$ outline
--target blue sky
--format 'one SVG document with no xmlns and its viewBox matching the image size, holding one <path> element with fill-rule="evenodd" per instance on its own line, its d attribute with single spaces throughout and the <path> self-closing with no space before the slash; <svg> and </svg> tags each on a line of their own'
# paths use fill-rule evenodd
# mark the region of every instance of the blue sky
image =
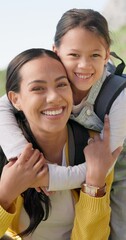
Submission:
<svg viewBox="0 0 126 240">
<path fill-rule="evenodd" d="M 41 47 L 51 49 L 52 47 L 53 39 L 56 25 L 58 21 L 64 12 L 72 8 L 91 8 L 100 11 L 101 13 L 105 6 L 108 0 L 43 0 L 0 0 L 0 69 L 5 68 L 8 64 L 10 60 L 23 50 L 34 47 Z"/>
</svg>

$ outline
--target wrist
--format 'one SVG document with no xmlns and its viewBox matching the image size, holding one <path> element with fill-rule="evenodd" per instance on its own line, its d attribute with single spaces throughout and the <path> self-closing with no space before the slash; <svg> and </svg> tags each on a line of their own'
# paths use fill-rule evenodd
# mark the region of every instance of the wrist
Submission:
<svg viewBox="0 0 126 240">
<path fill-rule="evenodd" d="M 95 186 L 90 185 L 86 183 L 83 183 L 82 186 L 82 192 L 83 192 L 93 197 L 103 197 L 106 193 L 106 183 L 105 185 L 101 187 Z"/>
<path fill-rule="evenodd" d="M 0 189 L 0 204 L 4 210 L 5 209 L 7 212 L 9 210 L 12 205 L 13 201 L 13 200 L 9 198 L 9 194 L 5 192 Z"/>
<path fill-rule="evenodd" d="M 89 185 L 96 186 L 100 188 L 102 188 L 104 186 L 106 181 L 105 182 L 105 177 L 101 176 L 99 176 L 92 174 L 93 175 L 86 174 L 86 179 L 85 183 Z"/>
</svg>

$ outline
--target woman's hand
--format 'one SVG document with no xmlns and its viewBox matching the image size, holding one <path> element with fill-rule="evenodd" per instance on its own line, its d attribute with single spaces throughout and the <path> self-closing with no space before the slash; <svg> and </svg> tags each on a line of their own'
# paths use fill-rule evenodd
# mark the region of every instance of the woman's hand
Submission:
<svg viewBox="0 0 126 240">
<path fill-rule="evenodd" d="M 42 186 L 42 181 L 44 179 L 48 172 L 48 168 L 44 158 L 42 154 L 37 150 L 33 150 L 32 146 L 33 145 L 29 143 L 24 150 L 17 160 L 11 161 L 5 166 L 4 166 L 1 177 L 0 182 L 0 205 L 2 205 L 5 210 L 7 210 L 15 199 L 24 191 L 28 188 L 31 187 L 36 187 L 40 186 L 40 182 Z M 43 186 L 47 186 L 44 182 Z M 46 179 L 45 183 L 48 180 Z"/>
<path fill-rule="evenodd" d="M 110 146 L 110 125 L 108 116 L 106 115 L 105 117 L 104 124 L 103 139 L 101 139 L 99 134 L 94 135 L 94 139 L 89 139 L 88 145 L 85 147 L 84 152 L 86 160 L 87 167 L 86 178 L 86 183 L 90 184 L 91 185 L 100 187 L 104 186 L 106 176 L 109 170 L 115 162 L 120 153 L 122 149 L 122 147 L 118 147 L 113 153 L 111 153 Z"/>
</svg>

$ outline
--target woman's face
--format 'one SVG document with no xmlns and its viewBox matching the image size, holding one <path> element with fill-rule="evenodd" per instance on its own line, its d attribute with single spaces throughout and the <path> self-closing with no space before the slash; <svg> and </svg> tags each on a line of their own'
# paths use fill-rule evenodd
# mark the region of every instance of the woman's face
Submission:
<svg viewBox="0 0 126 240">
<path fill-rule="evenodd" d="M 57 132 L 61 130 L 65 127 L 66 123 L 68 120 L 71 112 L 72 106 L 73 101 L 71 88 L 67 78 L 66 72 L 62 64 L 58 61 L 54 59 L 47 56 L 43 56 L 45 57 L 40 57 L 30 61 L 25 64 L 21 67 L 20 74 L 22 79 L 21 82 L 21 88 L 20 93 L 14 93 L 13 101 L 15 106 L 23 111 L 29 123 L 33 133 L 49 132 Z"/>
<path fill-rule="evenodd" d="M 104 66 L 107 62 L 109 57 L 109 50 L 108 50 L 104 39 L 95 34 L 94 33 L 80 27 L 78 27 L 68 31 L 62 38 L 61 40 L 61 44 L 57 49 L 54 45 L 54 50 L 60 58 L 64 65 L 66 69 L 73 91 L 74 92 L 77 90 L 85 91 L 89 91 L 89 90 L 96 81 L 100 79 L 103 73 L 104 67 Z"/>
</svg>

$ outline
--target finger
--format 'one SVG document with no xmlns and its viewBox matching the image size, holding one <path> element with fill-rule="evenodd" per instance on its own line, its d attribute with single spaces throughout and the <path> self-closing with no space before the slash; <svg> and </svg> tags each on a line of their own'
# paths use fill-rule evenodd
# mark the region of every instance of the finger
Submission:
<svg viewBox="0 0 126 240">
<path fill-rule="evenodd" d="M 32 144 L 30 143 L 28 143 L 24 149 L 23 151 L 18 158 L 18 160 L 20 163 L 24 163 L 25 161 L 29 160 L 29 159 L 33 153 L 34 149 L 33 151 Z"/>
<path fill-rule="evenodd" d="M 112 154 L 113 156 L 114 161 L 117 159 L 121 152 L 123 148 L 121 145 L 120 147 L 119 147 L 115 150 L 114 150 Z"/>
<path fill-rule="evenodd" d="M 32 153 L 31 158 L 30 156 L 28 163 L 27 161 L 28 166 L 29 166 L 33 167 L 39 160 L 41 155 L 40 151 L 37 149 L 35 149 Z"/>
<path fill-rule="evenodd" d="M 101 140 L 100 134 L 96 133 L 94 136 L 94 140 L 97 141 Z"/>
<path fill-rule="evenodd" d="M 50 191 L 46 191 L 48 190 L 44 187 L 42 187 L 41 190 L 48 196 L 49 196 L 53 193 L 55 192 Z"/>
<path fill-rule="evenodd" d="M 37 192 L 41 192 L 41 191 L 40 187 L 36 187 L 35 189 Z"/>
<path fill-rule="evenodd" d="M 41 171 L 43 167 L 45 164 L 45 157 L 44 159 L 43 154 L 40 153 L 40 155 L 36 162 L 35 162 L 34 166 L 33 166 L 36 172 L 37 172 Z"/>
<path fill-rule="evenodd" d="M 110 140 L 110 123 L 108 115 L 106 113 L 104 120 L 103 136 L 103 141 L 107 143 L 109 146 Z"/>
<path fill-rule="evenodd" d="M 43 164 L 45 165 L 40 168 L 42 169 L 39 169 L 38 173 L 37 171 L 37 178 L 40 178 L 48 174 L 49 168 L 48 170 L 48 165 L 46 164 L 47 165 Z M 48 185 L 47 183 L 46 186 Z M 44 184 L 44 186 L 45 186 L 45 185 Z"/>
<path fill-rule="evenodd" d="M 88 142 L 88 145 L 94 142 L 94 139 L 93 138 L 89 138 L 87 144 Z"/>
</svg>

